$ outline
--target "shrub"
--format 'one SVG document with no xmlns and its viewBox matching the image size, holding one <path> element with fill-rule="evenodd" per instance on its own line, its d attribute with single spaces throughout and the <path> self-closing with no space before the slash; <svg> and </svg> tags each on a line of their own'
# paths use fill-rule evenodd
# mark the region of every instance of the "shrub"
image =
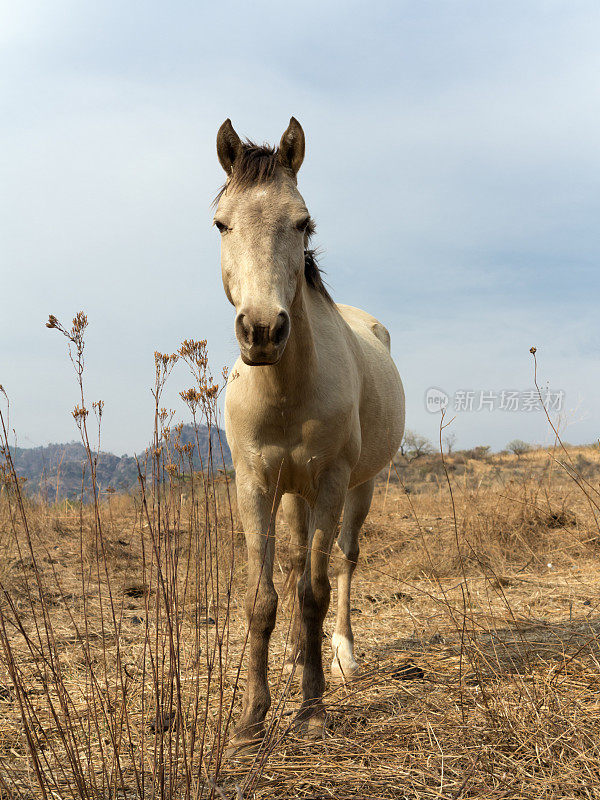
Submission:
<svg viewBox="0 0 600 800">
<path fill-rule="evenodd" d="M 532 448 L 530 444 L 524 441 L 519 439 L 515 439 L 508 443 L 507 446 L 508 451 L 520 457 L 522 455 L 530 451 Z"/>
</svg>

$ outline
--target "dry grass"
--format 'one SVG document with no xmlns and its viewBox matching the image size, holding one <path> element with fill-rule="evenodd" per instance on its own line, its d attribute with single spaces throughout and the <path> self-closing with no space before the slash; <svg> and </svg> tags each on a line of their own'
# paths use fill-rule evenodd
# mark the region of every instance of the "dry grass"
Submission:
<svg viewBox="0 0 600 800">
<path fill-rule="evenodd" d="M 300 700 L 299 685 L 282 673 L 283 655 L 289 644 L 290 609 L 283 604 L 272 640 L 270 678 L 273 700 L 265 744 L 253 762 L 225 762 L 223 748 L 241 700 L 246 629 L 243 607 L 245 553 L 229 485 L 216 458 L 192 479 L 190 451 L 167 446 L 168 415 L 160 409 L 160 395 L 173 361 L 157 354 L 156 427 L 153 459 L 142 470 L 140 492 L 130 498 L 115 495 L 78 508 L 37 504 L 21 496 L 4 442 L 5 477 L 0 499 L 0 797 L 5 798 L 253 798 L 600 798 L 600 656 L 598 484 L 600 454 L 594 447 L 475 459 L 460 455 L 425 458 L 380 481 L 362 539 L 361 560 L 354 580 L 353 623 L 361 672 L 352 684 L 327 686 L 327 735 L 317 743 L 300 739 L 289 726 Z M 203 347 L 187 341 L 179 356 L 192 362 L 197 394 L 186 393 L 195 415 L 212 423 L 217 391 L 207 374 Z M 276 586 L 282 590 L 287 567 L 285 523 L 278 519 Z M 89 444 L 84 389 L 75 418 L 94 467 L 94 449 Z M 77 330 L 70 340 L 77 366 Z M 332 629 L 331 613 L 326 622 L 326 644 Z"/>
<path fill-rule="evenodd" d="M 242 605 L 245 570 L 243 544 L 235 520 L 220 556 L 223 574 L 232 566 L 230 615 L 226 595 L 202 601 L 203 577 L 192 591 L 188 568 L 192 561 L 205 558 L 189 542 L 193 505 L 185 493 L 178 498 L 177 550 L 185 569 L 178 577 L 180 598 L 187 579 L 187 599 L 179 606 L 177 671 L 182 688 L 174 708 L 164 702 L 168 731 L 156 730 L 156 698 L 170 683 L 158 681 L 143 658 L 167 650 L 168 634 L 156 613 L 162 604 L 143 558 L 152 548 L 151 530 L 137 498 L 113 497 L 102 505 L 104 555 L 99 557 L 91 506 L 84 513 L 30 504 L 28 510 L 35 556 L 14 549 L 24 535 L 20 525 L 18 538 L 7 537 L 7 496 L 1 506 L 4 554 L 2 581 L 30 638 L 44 606 L 53 630 L 52 644 L 70 701 L 60 706 L 57 683 L 19 629 L 6 627 L 27 709 L 23 712 L 5 662 L 0 680 L 0 773 L 8 796 L 39 796 L 22 718 L 25 713 L 45 770 L 53 775 L 55 797 L 235 795 L 249 797 L 512 797 L 599 797 L 600 756 L 597 732 L 600 718 L 598 533 L 587 502 L 573 494 L 561 471 L 550 477 L 544 505 L 531 497 L 537 466 L 548 460 L 548 453 L 531 454 L 531 469 L 520 484 L 509 478 L 511 462 L 501 464 L 501 481 L 473 492 L 456 489 L 458 540 L 448 492 L 426 481 L 407 497 L 399 485 L 380 484 L 366 528 L 354 595 L 354 630 L 363 673 L 356 682 L 328 687 L 328 735 L 322 743 L 305 742 L 286 729 L 299 702 L 299 687 L 280 672 L 290 616 L 283 608 L 273 639 L 271 681 L 273 688 L 272 722 L 264 751 L 253 764 L 225 763 L 216 771 L 229 707 L 237 713 L 244 674 L 237 671 L 246 636 Z M 60 730 L 69 715 L 78 719 L 73 723 L 85 771 L 77 783 Z M 204 733 L 207 745 L 188 782 L 182 747 Z M 229 628 L 221 673 L 205 654 L 214 652 L 216 628 Z M 285 525 L 280 521 L 277 567 L 280 588 L 286 573 Z M 43 598 L 28 596 L 34 559 L 44 589 Z M 108 622 L 106 590 L 109 584 L 117 612 L 117 631 Z M 227 510 L 223 478 L 214 487 L 217 501 Z M 97 575 L 97 563 L 106 564 L 106 575 Z M 81 572 L 87 573 L 83 598 Z"/>
</svg>

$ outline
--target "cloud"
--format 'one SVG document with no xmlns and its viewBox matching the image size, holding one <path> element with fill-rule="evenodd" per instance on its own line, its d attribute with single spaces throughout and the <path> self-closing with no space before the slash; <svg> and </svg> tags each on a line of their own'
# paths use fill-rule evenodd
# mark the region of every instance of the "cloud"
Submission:
<svg viewBox="0 0 600 800">
<path fill-rule="evenodd" d="M 573 398 L 581 392 L 590 417 L 580 436 L 591 440 L 598 419 L 593 400 L 600 387 L 589 366 L 599 350 L 595 330 L 599 248 L 597 239 L 600 113 L 592 101 L 600 59 L 596 44 L 600 13 L 594 4 L 532 3 L 441 3 L 307 4 L 301 16 L 279 2 L 223 7 L 177 2 L 171 6 L 105 3 L 98 6 L 53 2 L 19 4 L 5 13 L 3 74 L 14 76 L 2 86 L 5 113 L 0 128 L 5 180 L 2 201 L 4 286 L 11 301 L 5 309 L 0 379 L 13 395 L 13 420 L 35 443 L 68 438 L 75 433 L 69 413 L 75 391 L 62 345 L 42 325 L 49 311 L 67 319 L 80 307 L 89 311 L 90 396 L 106 400 L 105 444 L 119 451 L 141 448 L 152 420 L 150 389 L 153 350 L 173 350 L 183 337 L 208 338 L 216 373 L 236 356 L 231 312 L 220 285 L 218 239 L 211 229 L 210 201 L 223 176 L 213 151 L 216 128 L 229 115 L 240 134 L 277 141 L 292 113 L 302 119 L 309 145 L 299 184 L 317 221 L 324 268 L 336 299 L 367 307 L 390 327 L 406 385 L 413 428 L 432 426 L 421 405 L 427 385 L 490 387 L 530 380 L 529 345 L 539 345 L 552 375 Z M 528 420 L 489 420 L 465 419 L 459 439 L 472 444 L 479 438 L 498 446 L 515 435 L 527 439 Z M 177 407 L 177 385 L 168 398 Z"/>
</svg>

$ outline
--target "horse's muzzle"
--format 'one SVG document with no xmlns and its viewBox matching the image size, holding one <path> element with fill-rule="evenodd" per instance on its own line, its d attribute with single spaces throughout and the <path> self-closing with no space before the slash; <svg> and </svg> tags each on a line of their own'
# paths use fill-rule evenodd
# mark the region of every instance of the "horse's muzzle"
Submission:
<svg viewBox="0 0 600 800">
<path fill-rule="evenodd" d="M 241 310 L 236 316 L 235 327 L 236 336 L 240 346 L 241 357 L 244 363 L 250 366 L 271 365 L 276 363 L 280 360 L 288 340 L 290 331 L 290 321 L 289 314 L 282 309 L 271 322 L 259 321 L 254 321 L 251 312 Z"/>
</svg>

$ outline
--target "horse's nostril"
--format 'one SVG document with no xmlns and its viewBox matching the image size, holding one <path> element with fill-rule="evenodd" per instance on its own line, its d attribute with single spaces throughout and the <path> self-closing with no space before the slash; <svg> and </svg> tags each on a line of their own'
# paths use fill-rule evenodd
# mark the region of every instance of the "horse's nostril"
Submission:
<svg viewBox="0 0 600 800">
<path fill-rule="evenodd" d="M 274 345 L 278 345 L 284 342 L 289 335 L 290 325 L 289 315 L 285 311 L 281 311 L 278 315 L 271 327 L 270 336 L 271 340 Z"/>
<path fill-rule="evenodd" d="M 252 326 L 249 324 L 247 316 L 241 311 L 237 316 L 235 322 L 235 330 L 238 340 L 249 345 L 253 344 L 251 335 L 252 331 Z"/>
</svg>

